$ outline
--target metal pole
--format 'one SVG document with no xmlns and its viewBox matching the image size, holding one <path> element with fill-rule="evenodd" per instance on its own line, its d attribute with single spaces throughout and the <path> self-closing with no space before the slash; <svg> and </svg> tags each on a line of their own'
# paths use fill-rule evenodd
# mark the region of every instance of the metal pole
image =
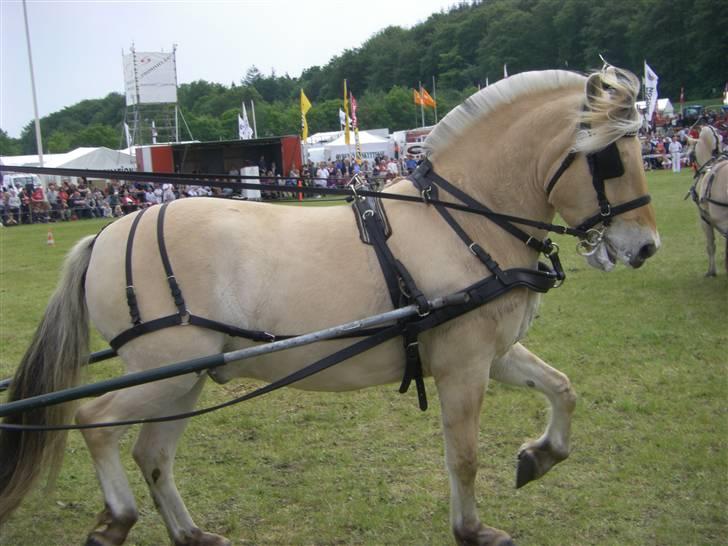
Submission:
<svg viewBox="0 0 728 546">
<path fill-rule="evenodd" d="M 438 120 L 437 102 L 436 85 L 435 78 L 434 74 L 432 78 L 433 84 L 433 98 L 435 103 L 434 106 L 435 124 L 437 124 Z"/>
<path fill-rule="evenodd" d="M 26 0 L 23 0 L 23 9 L 25 26 L 27 47 L 31 82 L 32 93 L 35 121 L 35 134 L 40 167 L 44 167 L 43 156 L 42 138 L 37 103 L 37 99 L 34 75 L 29 29 L 28 18 L 27 13 Z"/>
<path fill-rule="evenodd" d="M 255 101 L 251 100 L 251 108 L 252 112 L 253 122 L 254 135 L 257 140 L 258 137 L 257 128 L 255 111 L 254 102 Z"/>
<path fill-rule="evenodd" d="M 221 353 L 164 366 L 151 370 L 127 374 L 123 376 L 88 385 L 84 385 L 19 400 L 0 405 L 0 417 L 18 413 L 29 410 L 97 395 L 150 382 L 215 368 L 232 362 L 305 345 L 329 339 L 386 323 L 393 322 L 418 313 L 418 308 L 415 304 L 292 338 L 225 353 Z M 429 302 L 432 309 L 465 302 L 469 299 L 466 293 L 462 292 L 436 299 Z"/>
<path fill-rule="evenodd" d="M 421 127 L 425 127 L 424 110 L 424 102 L 423 100 L 420 101 L 421 113 Z M 423 88 L 421 81 L 420 80 L 419 85 L 420 96 L 422 100 L 423 93 L 422 94 Z"/>
</svg>

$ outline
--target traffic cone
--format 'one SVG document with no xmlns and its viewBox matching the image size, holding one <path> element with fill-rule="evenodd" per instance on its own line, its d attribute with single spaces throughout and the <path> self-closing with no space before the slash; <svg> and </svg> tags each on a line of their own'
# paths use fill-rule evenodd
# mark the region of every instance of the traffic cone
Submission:
<svg viewBox="0 0 728 546">
<path fill-rule="evenodd" d="M 51 230 L 49 228 L 47 235 L 47 245 L 50 246 L 54 246 L 55 244 L 54 236 L 53 235 Z"/>
</svg>

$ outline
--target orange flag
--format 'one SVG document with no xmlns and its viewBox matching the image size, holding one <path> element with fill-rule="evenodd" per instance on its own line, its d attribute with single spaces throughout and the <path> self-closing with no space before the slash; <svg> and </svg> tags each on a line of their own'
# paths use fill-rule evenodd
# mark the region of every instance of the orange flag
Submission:
<svg viewBox="0 0 728 546">
<path fill-rule="evenodd" d="M 414 103 L 417 105 L 421 105 L 423 104 L 423 100 L 421 96 L 415 88 L 413 91 L 413 95 Z"/>
<path fill-rule="evenodd" d="M 424 106 L 434 107 L 436 106 L 436 102 L 423 87 L 422 89 L 421 100 Z"/>
</svg>

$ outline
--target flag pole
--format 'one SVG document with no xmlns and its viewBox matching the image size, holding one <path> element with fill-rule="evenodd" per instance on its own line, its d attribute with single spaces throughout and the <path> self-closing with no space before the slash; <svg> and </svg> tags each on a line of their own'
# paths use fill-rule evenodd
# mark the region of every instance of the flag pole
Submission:
<svg viewBox="0 0 728 546">
<path fill-rule="evenodd" d="M 257 140 L 258 137 L 257 128 L 255 111 L 254 102 L 251 98 L 251 107 L 253 119 L 253 123 L 254 135 Z"/>
<path fill-rule="evenodd" d="M 439 123 L 438 122 L 437 102 L 436 87 L 435 77 L 434 74 L 432 78 L 433 84 L 433 92 L 434 102 L 435 102 L 434 106 L 435 124 Z"/>
<path fill-rule="evenodd" d="M 424 101 L 422 100 L 420 101 L 421 111 L 421 127 L 425 127 L 424 114 Z M 422 81 L 419 81 L 419 87 L 420 97 L 424 96 L 423 95 L 422 91 L 423 91 Z"/>
<path fill-rule="evenodd" d="M 31 82 L 32 94 L 35 119 L 35 132 L 38 156 L 39 160 L 39 166 L 44 167 L 41 130 L 38 111 L 37 102 L 36 89 L 34 77 L 34 72 L 32 58 L 27 11 L 26 4 L 26 0 L 23 0 L 23 9 L 25 26 L 27 47 Z"/>
</svg>

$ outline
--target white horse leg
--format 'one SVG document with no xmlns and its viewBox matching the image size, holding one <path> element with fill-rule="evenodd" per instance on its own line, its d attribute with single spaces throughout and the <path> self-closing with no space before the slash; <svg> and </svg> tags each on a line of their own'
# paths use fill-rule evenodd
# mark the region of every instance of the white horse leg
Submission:
<svg viewBox="0 0 728 546">
<path fill-rule="evenodd" d="M 445 451 L 451 491 L 451 525 L 456 542 L 461 546 L 512 546 L 513 542 L 505 532 L 487 526 L 481 523 L 478 516 L 475 501 L 474 486 L 477 469 L 477 455 L 480 412 L 485 388 L 487 384 L 487 372 L 482 365 L 469 367 L 465 366 L 458 369 L 456 373 L 446 373 L 441 377 L 435 376 L 442 410 L 442 419 L 445 444 Z"/>
<path fill-rule="evenodd" d="M 97 521 L 91 533 L 87 537 L 86 546 L 115 546 L 123 544 L 130 529 L 136 523 L 138 516 L 135 501 L 120 458 L 119 441 L 129 427 L 111 427 L 82 430 L 82 432 L 94 464 L 105 502 L 105 507 L 97 517 Z M 114 392 L 104 395 L 97 399 L 82 406 L 76 414 L 76 423 L 83 424 L 101 421 L 102 412 L 110 407 L 119 393 Z"/>
<path fill-rule="evenodd" d="M 105 509 L 98 515 L 97 524 L 87 538 L 86 546 L 117 546 L 123 544 L 129 531 L 138 518 L 133 494 L 129 486 L 120 456 L 119 441 L 128 427 L 89 428 L 82 432 L 94 463 L 105 501 Z M 76 420 L 80 424 L 95 422 L 101 423 L 144 418 L 170 414 L 168 407 L 170 403 L 173 407 L 176 400 L 190 393 L 200 379 L 193 375 L 138 386 L 107 394 L 81 407 L 76 416 Z"/>
<path fill-rule="evenodd" d="M 218 535 L 204 532 L 197 528 L 183 502 L 174 482 L 173 467 L 177 443 L 189 420 L 180 420 L 163 423 L 150 423 L 143 426 L 133 451 L 134 458 L 141 470 L 148 485 L 155 504 L 166 525 L 170 537 L 175 546 L 228 546 L 231 542 Z M 183 413 L 193 409 L 205 381 L 200 380 L 190 392 L 166 406 L 168 414 Z"/>
<path fill-rule="evenodd" d="M 716 252 L 714 228 L 701 218 L 701 226 L 705 234 L 706 240 L 706 249 L 708 256 L 709 266 L 705 276 L 716 276 L 716 267 L 715 254 Z"/>
<path fill-rule="evenodd" d="M 520 344 L 516 343 L 504 356 L 494 362 L 490 370 L 490 377 L 500 382 L 518 386 L 525 386 L 536 389 L 545 395 L 551 404 L 550 420 L 544 433 L 539 439 L 523 444 L 519 450 L 516 486 L 521 487 L 527 483 L 544 475 L 551 467 L 567 458 L 569 453 L 569 438 L 572 414 L 576 404 L 576 395 L 567 376 L 547 364 Z"/>
</svg>

